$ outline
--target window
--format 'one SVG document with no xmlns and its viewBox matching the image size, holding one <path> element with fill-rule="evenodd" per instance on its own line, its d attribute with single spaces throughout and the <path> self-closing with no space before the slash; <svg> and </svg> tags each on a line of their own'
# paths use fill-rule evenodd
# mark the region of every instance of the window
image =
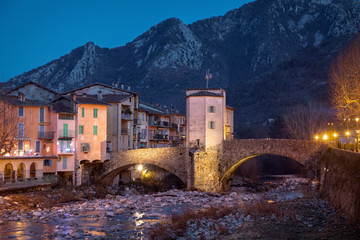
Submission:
<svg viewBox="0 0 360 240">
<path fill-rule="evenodd" d="M 70 153 L 72 152 L 71 145 L 71 140 L 62 140 L 58 142 L 60 143 L 59 144 L 58 149 L 60 153 Z"/>
<path fill-rule="evenodd" d="M 98 133 L 98 129 L 97 125 L 94 125 L 93 128 L 93 135 L 97 135 Z"/>
<path fill-rule="evenodd" d="M 17 150 L 22 151 L 23 149 L 23 141 L 18 141 L 17 148 Z"/>
<path fill-rule="evenodd" d="M 52 160 L 50 159 L 45 159 L 44 162 L 44 166 L 52 166 Z"/>
<path fill-rule="evenodd" d="M 215 129 L 215 122 L 213 121 L 209 121 L 208 124 L 208 128 L 211 129 Z"/>
<path fill-rule="evenodd" d="M 86 153 L 90 151 L 90 144 L 88 143 L 81 143 L 81 152 L 82 152 Z"/>
<path fill-rule="evenodd" d="M 145 121 L 145 114 L 143 112 L 142 116 L 142 120 Z"/>
<path fill-rule="evenodd" d="M 79 125 L 79 134 L 84 134 L 84 125 Z"/>
<path fill-rule="evenodd" d="M 62 120 L 74 120 L 74 115 L 70 114 L 59 114 L 59 119 Z"/>
<path fill-rule="evenodd" d="M 68 137 L 68 124 L 63 124 L 63 137 Z"/>
<path fill-rule="evenodd" d="M 63 169 L 67 169 L 67 157 L 62 157 L 63 167 Z"/>
<path fill-rule="evenodd" d="M 45 122 L 45 111 L 44 107 L 40 107 L 39 110 L 39 122 L 41 123 Z"/>
<path fill-rule="evenodd" d="M 18 116 L 20 117 L 24 117 L 24 107 L 20 106 L 19 105 L 18 112 Z"/>
<path fill-rule="evenodd" d="M 95 108 L 93 110 L 93 117 L 96 118 L 98 117 L 98 110 L 99 109 Z"/>
<path fill-rule="evenodd" d="M 86 109 L 82 108 L 81 116 L 84 117 L 85 115 L 85 110 Z"/>
<path fill-rule="evenodd" d="M 23 138 L 24 136 L 24 122 L 19 122 L 18 125 L 18 138 Z"/>
<path fill-rule="evenodd" d="M 41 141 L 37 140 L 35 140 L 35 152 L 40 153 L 41 151 Z"/>
<path fill-rule="evenodd" d="M 214 106 L 209 106 L 208 108 L 208 112 L 213 113 L 217 112 L 216 111 L 216 107 Z"/>
<path fill-rule="evenodd" d="M 45 136 L 45 126 L 43 125 L 39 125 L 39 138 L 44 138 Z"/>
</svg>

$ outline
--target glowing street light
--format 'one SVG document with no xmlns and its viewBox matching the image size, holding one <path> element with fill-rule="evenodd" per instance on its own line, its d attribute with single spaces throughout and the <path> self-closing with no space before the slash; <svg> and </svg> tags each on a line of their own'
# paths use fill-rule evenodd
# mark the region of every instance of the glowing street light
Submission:
<svg viewBox="0 0 360 240">
<path fill-rule="evenodd" d="M 316 139 L 314 140 L 318 140 L 319 138 L 319 136 L 317 134 L 314 138 Z"/>
<path fill-rule="evenodd" d="M 142 171 L 143 170 L 143 166 L 141 164 L 137 166 L 137 169 L 138 171 Z"/>
<path fill-rule="evenodd" d="M 323 137 L 323 140 L 328 140 L 328 137 L 326 133 Z"/>
</svg>

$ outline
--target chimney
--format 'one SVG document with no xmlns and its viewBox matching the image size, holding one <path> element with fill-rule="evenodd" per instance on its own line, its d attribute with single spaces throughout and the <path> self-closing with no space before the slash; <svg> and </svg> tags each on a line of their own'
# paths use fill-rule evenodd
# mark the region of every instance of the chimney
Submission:
<svg viewBox="0 0 360 240">
<path fill-rule="evenodd" d="M 76 95 L 77 94 L 73 93 L 71 95 L 72 100 L 75 101 L 76 101 Z"/>
<path fill-rule="evenodd" d="M 127 90 L 130 91 L 130 85 L 128 85 Z"/>
<path fill-rule="evenodd" d="M 25 96 L 22 92 L 18 92 L 18 96 L 19 100 L 24 101 L 25 101 Z"/>
<path fill-rule="evenodd" d="M 85 92 L 82 94 L 82 98 L 83 96 L 84 98 L 88 96 L 87 95 Z"/>
<path fill-rule="evenodd" d="M 121 83 L 121 89 L 124 89 L 124 83 Z"/>
<path fill-rule="evenodd" d="M 98 91 L 97 97 L 100 101 L 101 100 L 103 96 L 102 95 L 102 91 Z"/>
<path fill-rule="evenodd" d="M 115 83 L 115 88 L 118 88 L 118 83 Z"/>
</svg>

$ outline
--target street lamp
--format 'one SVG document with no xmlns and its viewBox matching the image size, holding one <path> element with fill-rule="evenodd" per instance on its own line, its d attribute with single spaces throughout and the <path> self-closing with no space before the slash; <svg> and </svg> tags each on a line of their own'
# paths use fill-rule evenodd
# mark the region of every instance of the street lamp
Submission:
<svg viewBox="0 0 360 240">
<path fill-rule="evenodd" d="M 323 137 L 323 141 L 324 139 L 325 141 L 328 140 L 328 137 L 326 133 Z"/>
<path fill-rule="evenodd" d="M 317 134 L 314 138 L 316 139 L 314 140 L 318 140 L 319 138 L 319 136 Z"/>
<path fill-rule="evenodd" d="M 345 136 L 346 134 L 347 142 L 347 147 L 346 147 L 348 150 L 349 146 L 349 138 L 350 132 L 348 131 L 346 131 Z"/>
</svg>

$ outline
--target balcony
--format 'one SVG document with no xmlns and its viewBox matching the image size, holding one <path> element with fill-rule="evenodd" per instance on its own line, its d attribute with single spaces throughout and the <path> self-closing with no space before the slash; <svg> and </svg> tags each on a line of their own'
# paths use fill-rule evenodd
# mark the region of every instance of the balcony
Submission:
<svg viewBox="0 0 360 240">
<path fill-rule="evenodd" d="M 40 139 L 49 140 L 54 139 L 54 132 L 38 132 L 38 139 Z"/>
<path fill-rule="evenodd" d="M 58 148 L 57 151 L 58 154 L 67 154 L 72 155 L 74 153 L 74 149 L 68 148 Z"/>
<path fill-rule="evenodd" d="M 158 121 L 154 120 L 149 122 L 150 126 L 163 127 L 170 127 L 170 126 L 169 122 L 165 121 Z"/>
<path fill-rule="evenodd" d="M 121 134 L 124 135 L 128 135 L 129 133 L 129 129 L 124 129 L 126 128 L 122 129 L 121 130 Z"/>
<path fill-rule="evenodd" d="M 133 118 L 131 114 L 127 114 L 123 113 L 121 115 L 121 119 L 131 121 L 129 120 L 133 120 Z"/>
<path fill-rule="evenodd" d="M 63 128 L 62 130 L 61 128 L 58 132 L 58 138 L 74 138 L 75 136 L 75 131 L 73 130 L 69 130 L 64 132 Z"/>
<path fill-rule="evenodd" d="M 180 142 L 182 140 L 180 136 L 170 136 L 170 141 L 176 142 Z"/>
<path fill-rule="evenodd" d="M 168 135 L 158 134 L 152 134 L 154 135 L 150 135 L 150 140 L 160 140 L 167 141 L 169 140 L 169 136 Z"/>
</svg>

